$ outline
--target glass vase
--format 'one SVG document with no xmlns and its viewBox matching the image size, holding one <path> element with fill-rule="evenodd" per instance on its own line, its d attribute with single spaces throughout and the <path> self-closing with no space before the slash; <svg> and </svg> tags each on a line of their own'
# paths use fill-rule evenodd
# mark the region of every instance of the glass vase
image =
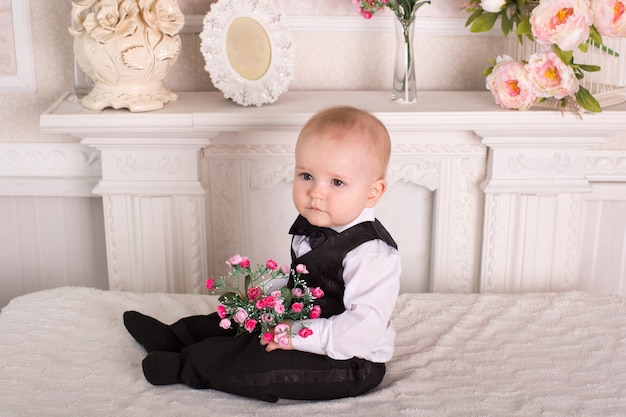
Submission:
<svg viewBox="0 0 626 417">
<path fill-rule="evenodd" d="M 396 45 L 392 98 L 392 102 L 403 104 L 415 103 L 417 99 L 415 72 L 415 64 L 413 43 L 415 18 L 405 19 L 398 17 L 395 21 Z"/>
</svg>

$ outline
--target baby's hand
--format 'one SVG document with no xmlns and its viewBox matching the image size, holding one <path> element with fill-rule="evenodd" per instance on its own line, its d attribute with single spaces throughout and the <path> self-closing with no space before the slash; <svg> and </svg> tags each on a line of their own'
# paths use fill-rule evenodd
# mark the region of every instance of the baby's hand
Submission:
<svg viewBox="0 0 626 417">
<path fill-rule="evenodd" d="M 260 341 L 261 345 L 266 346 L 266 351 L 269 352 L 279 349 L 286 350 L 294 350 L 291 340 L 291 329 L 292 321 L 283 321 L 272 329 L 270 329 L 268 333 L 264 334 Z"/>
</svg>

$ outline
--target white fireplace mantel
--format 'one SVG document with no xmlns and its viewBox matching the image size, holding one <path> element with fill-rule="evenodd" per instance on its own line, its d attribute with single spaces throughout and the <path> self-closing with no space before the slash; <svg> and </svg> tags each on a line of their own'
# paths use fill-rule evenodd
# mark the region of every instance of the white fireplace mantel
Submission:
<svg viewBox="0 0 626 417">
<path fill-rule="evenodd" d="M 84 108 L 70 95 L 63 97 L 40 117 L 42 131 L 69 133 L 81 139 L 81 143 L 101 151 L 102 176 L 93 193 L 103 195 L 110 288 L 139 291 L 199 292 L 206 276 L 223 272 L 223 259 L 238 250 L 258 259 L 280 251 L 288 254 L 286 230 L 295 213 L 290 205 L 293 148 L 299 129 L 317 110 L 334 105 L 353 105 L 375 113 L 389 129 L 393 145 L 388 181 L 402 191 L 389 195 L 390 202 L 384 209 L 392 227 L 395 221 L 404 260 L 403 290 L 420 291 L 426 288 L 413 280 L 414 271 L 424 267 L 429 291 L 494 291 L 561 290 L 574 288 L 578 277 L 581 204 L 585 194 L 593 191 L 593 181 L 626 181 L 626 164 L 620 164 L 609 174 L 595 171 L 593 148 L 626 128 L 626 104 L 614 106 L 598 114 L 574 114 L 542 109 L 523 112 L 501 110 L 488 92 L 421 92 L 415 105 L 392 104 L 388 92 L 287 92 L 274 104 L 261 107 L 241 107 L 212 92 L 179 93 L 179 99 L 154 112 L 140 113 L 109 109 L 95 113 Z M 432 199 L 432 212 L 425 225 L 417 218 L 422 209 L 407 207 L 421 198 L 417 188 L 426 189 Z M 427 247 L 414 241 L 429 234 Z M 599 158 L 612 159 L 605 152 Z M 623 151 L 615 158 L 624 159 Z"/>
</svg>

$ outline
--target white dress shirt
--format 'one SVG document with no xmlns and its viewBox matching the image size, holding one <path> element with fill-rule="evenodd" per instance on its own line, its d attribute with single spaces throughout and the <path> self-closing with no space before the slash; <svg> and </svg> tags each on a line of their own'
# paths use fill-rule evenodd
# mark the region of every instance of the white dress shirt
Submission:
<svg viewBox="0 0 626 417">
<path fill-rule="evenodd" d="M 364 243 L 351 251 L 343 259 L 345 290 L 343 300 L 346 311 L 333 317 L 295 322 L 292 329 L 295 334 L 302 325 L 310 328 L 314 333 L 306 338 L 293 335 L 292 342 L 294 349 L 327 356 L 339 360 L 357 357 L 376 362 L 387 362 L 392 358 L 393 352 L 395 332 L 390 320 L 397 298 L 399 290 L 401 263 L 399 252 L 378 238 Z M 338 233 L 362 222 L 375 220 L 374 208 L 366 208 L 356 220 L 342 227 L 332 228 Z M 292 246 L 297 258 L 311 250 L 306 236 L 294 236 Z"/>
</svg>

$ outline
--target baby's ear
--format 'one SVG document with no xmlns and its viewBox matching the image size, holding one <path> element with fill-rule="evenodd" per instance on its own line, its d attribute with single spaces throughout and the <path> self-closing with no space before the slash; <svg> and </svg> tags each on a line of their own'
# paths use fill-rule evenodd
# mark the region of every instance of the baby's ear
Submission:
<svg viewBox="0 0 626 417">
<path fill-rule="evenodd" d="M 370 208 L 375 206 L 386 191 L 387 187 L 386 181 L 383 179 L 379 179 L 372 184 L 370 188 L 367 203 L 367 207 Z"/>
</svg>

